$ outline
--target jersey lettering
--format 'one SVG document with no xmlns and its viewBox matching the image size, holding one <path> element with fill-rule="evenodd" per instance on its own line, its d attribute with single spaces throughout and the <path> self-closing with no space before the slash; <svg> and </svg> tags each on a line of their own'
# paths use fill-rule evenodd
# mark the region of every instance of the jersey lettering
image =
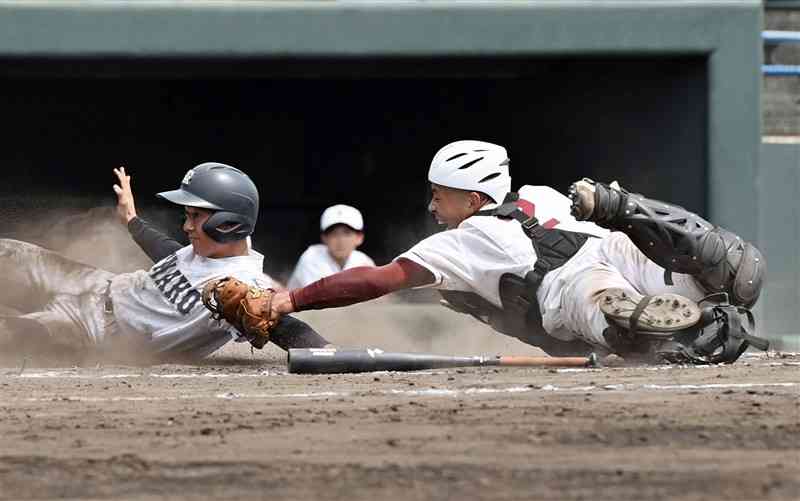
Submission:
<svg viewBox="0 0 800 501">
<path fill-rule="evenodd" d="M 177 269 L 177 255 L 173 254 L 151 268 L 149 275 L 154 282 L 156 286 L 170 304 L 173 304 L 182 315 L 188 315 L 191 311 L 201 300 L 201 293 L 192 288 L 191 284 L 185 276 Z"/>
<path fill-rule="evenodd" d="M 188 293 L 183 295 L 177 305 L 178 309 L 183 315 L 187 315 L 201 300 L 201 295 L 197 290 L 191 289 Z"/>
<path fill-rule="evenodd" d="M 187 281 L 179 281 L 166 291 L 165 294 L 167 298 L 170 302 L 174 302 L 178 297 L 182 293 L 188 289 L 191 288 L 191 284 Z"/>
<path fill-rule="evenodd" d="M 155 265 L 151 269 L 149 273 L 151 277 L 155 280 L 162 274 L 170 271 L 174 269 L 177 262 L 177 254 L 172 254 Z"/>
<path fill-rule="evenodd" d="M 155 282 L 157 287 L 163 292 L 165 292 L 165 288 L 167 284 L 182 275 L 181 274 L 180 271 L 176 270 L 174 272 L 162 275 Z"/>
</svg>

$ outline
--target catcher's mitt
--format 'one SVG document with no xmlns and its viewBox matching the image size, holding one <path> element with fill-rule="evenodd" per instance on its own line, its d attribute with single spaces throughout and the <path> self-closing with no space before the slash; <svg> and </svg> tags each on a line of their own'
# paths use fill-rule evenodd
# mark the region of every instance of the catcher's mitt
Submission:
<svg viewBox="0 0 800 501">
<path fill-rule="evenodd" d="M 272 299 L 275 293 L 275 289 L 264 289 L 250 285 L 230 277 L 209 281 L 203 289 L 202 298 L 203 303 L 212 313 L 212 319 L 224 319 L 232 325 L 249 340 L 254 347 L 261 349 L 269 340 L 270 331 L 279 323 L 280 316 L 273 313 L 271 309 Z"/>
</svg>

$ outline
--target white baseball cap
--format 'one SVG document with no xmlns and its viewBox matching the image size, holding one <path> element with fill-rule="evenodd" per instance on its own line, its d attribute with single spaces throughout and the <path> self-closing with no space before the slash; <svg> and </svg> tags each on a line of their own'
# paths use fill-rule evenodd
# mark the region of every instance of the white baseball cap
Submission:
<svg viewBox="0 0 800 501">
<path fill-rule="evenodd" d="M 328 207 L 322 214 L 320 222 L 321 231 L 324 232 L 333 225 L 340 224 L 344 224 L 357 231 L 362 231 L 364 226 L 363 217 L 359 210 L 351 206 L 341 204 Z"/>
</svg>

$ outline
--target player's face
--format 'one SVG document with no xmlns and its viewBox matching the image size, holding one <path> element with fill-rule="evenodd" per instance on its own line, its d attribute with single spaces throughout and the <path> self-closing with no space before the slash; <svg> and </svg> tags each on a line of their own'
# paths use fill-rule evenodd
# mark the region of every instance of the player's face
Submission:
<svg viewBox="0 0 800 501">
<path fill-rule="evenodd" d="M 215 241 L 204 232 L 202 227 L 206 220 L 212 215 L 211 211 L 193 207 L 185 207 L 185 219 L 183 229 L 187 235 L 196 254 L 205 257 L 223 257 L 227 250 L 226 246 Z"/>
<path fill-rule="evenodd" d="M 446 187 L 435 184 L 431 184 L 431 199 L 428 209 L 440 224 L 445 224 L 449 228 L 455 228 L 465 219 L 473 215 L 476 209 L 471 201 L 470 192 Z"/>
<path fill-rule="evenodd" d="M 323 242 L 327 247 L 331 255 L 338 261 L 342 263 L 346 261 L 354 250 L 363 243 L 364 237 L 363 233 L 355 230 L 343 224 L 339 224 L 329 229 L 321 236 Z"/>
</svg>

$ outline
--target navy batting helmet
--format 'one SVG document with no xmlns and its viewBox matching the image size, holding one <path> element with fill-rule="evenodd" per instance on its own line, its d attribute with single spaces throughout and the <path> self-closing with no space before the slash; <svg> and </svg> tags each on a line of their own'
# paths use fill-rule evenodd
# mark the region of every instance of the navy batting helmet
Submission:
<svg viewBox="0 0 800 501">
<path fill-rule="evenodd" d="M 229 165 L 213 162 L 207 162 L 198 165 L 187 172 L 179 189 L 158 193 L 157 196 L 179 205 L 201 208 L 213 211 L 212 216 L 208 218 L 202 227 L 205 233 L 214 240 L 222 243 L 244 239 L 254 231 L 259 209 L 259 197 L 257 188 L 250 178 L 243 172 Z"/>
</svg>

